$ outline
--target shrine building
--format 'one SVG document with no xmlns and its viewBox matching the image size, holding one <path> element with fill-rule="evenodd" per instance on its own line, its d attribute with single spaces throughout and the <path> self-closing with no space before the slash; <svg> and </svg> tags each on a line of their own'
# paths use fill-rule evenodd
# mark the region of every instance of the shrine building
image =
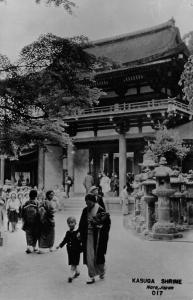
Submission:
<svg viewBox="0 0 193 300">
<path fill-rule="evenodd" d="M 31 153 L 31 160 L 26 160 L 23 156 L 23 170 L 30 172 L 34 185 L 43 186 L 47 188 L 62 184 L 65 171 L 74 179 L 73 192 L 78 193 L 85 192 L 83 185 L 84 177 L 90 169 L 95 178 L 100 171 L 109 174 L 115 173 L 119 174 L 120 190 L 126 184 L 126 173 L 131 172 L 135 174 L 139 173 L 139 165 L 142 161 L 144 148 L 147 143 L 147 138 L 153 136 L 157 125 L 165 120 L 169 128 L 182 128 L 188 124 L 190 134 L 192 123 L 192 112 L 187 104 L 183 99 L 182 91 L 178 83 L 186 61 L 189 55 L 189 51 L 181 38 L 179 30 L 175 25 L 175 21 L 172 19 L 167 22 L 154 27 L 131 33 L 95 41 L 85 51 L 98 57 L 105 57 L 117 64 L 115 69 L 113 64 L 109 66 L 109 70 L 98 69 L 95 76 L 96 86 L 105 92 L 95 107 L 83 110 L 74 115 L 65 118 L 64 122 L 68 124 L 68 132 L 73 142 L 66 151 L 57 146 L 49 146 L 47 152 L 36 149 L 36 153 Z M 19 173 L 21 163 L 17 162 L 14 166 Z"/>
<path fill-rule="evenodd" d="M 168 126 L 172 128 L 187 123 L 192 116 L 188 104 L 182 100 L 182 91 L 178 84 L 180 77 L 189 54 L 188 49 L 181 39 L 179 31 L 172 18 L 166 23 L 147 29 L 94 42 L 86 51 L 98 57 L 106 57 L 122 67 L 105 71 L 98 71 L 95 77 L 97 87 L 102 89 L 107 94 L 102 96 L 99 103 L 96 107 L 85 110 L 75 116 L 64 118 L 69 125 L 69 133 L 73 140 L 73 146 L 69 147 L 67 154 L 67 166 L 68 172 L 74 179 L 74 192 L 84 191 L 82 183 L 87 171 L 91 170 L 95 177 L 100 170 L 110 175 L 115 172 L 119 175 L 120 189 L 126 184 L 126 173 L 131 172 L 135 174 L 139 173 L 139 165 L 142 161 L 144 147 L 147 143 L 148 136 L 153 136 L 158 123 L 167 120 Z"/>
</svg>

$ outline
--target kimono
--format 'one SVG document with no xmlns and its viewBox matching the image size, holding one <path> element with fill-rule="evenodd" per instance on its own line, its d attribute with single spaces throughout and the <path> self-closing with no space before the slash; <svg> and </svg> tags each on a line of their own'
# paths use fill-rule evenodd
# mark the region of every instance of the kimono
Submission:
<svg viewBox="0 0 193 300">
<path fill-rule="evenodd" d="M 109 214 L 105 212 L 105 210 L 97 204 L 95 204 L 96 212 L 91 218 L 90 216 L 87 207 L 83 209 L 79 224 L 79 230 L 81 238 L 83 250 L 83 263 L 87 265 L 88 269 L 89 277 L 93 277 L 96 275 L 100 275 L 104 274 L 105 254 L 106 254 L 110 228 L 111 222 Z"/>
<path fill-rule="evenodd" d="M 21 215 L 23 222 L 23 224 L 22 229 L 25 231 L 26 235 L 26 241 L 28 246 L 31 246 L 35 247 L 38 239 L 39 233 L 39 217 L 38 202 L 35 200 L 28 200 L 23 206 L 21 210 Z"/>
<path fill-rule="evenodd" d="M 83 187 L 84 186 L 86 190 L 86 195 L 88 193 L 90 188 L 94 185 L 94 180 L 92 175 L 87 174 L 84 179 L 83 183 Z"/>
<path fill-rule="evenodd" d="M 120 196 L 120 203 L 122 206 L 122 213 L 123 215 L 127 215 L 129 213 L 128 208 L 129 194 L 128 196 L 127 188 L 125 188 L 121 191 Z"/>
<path fill-rule="evenodd" d="M 1 227 L 3 227 L 4 223 L 4 212 L 5 204 L 4 200 L 0 198 L 0 230 L 1 232 Z"/>
<path fill-rule="evenodd" d="M 17 223 L 18 222 L 19 210 L 20 204 L 18 199 L 16 198 L 14 201 L 11 199 L 10 198 L 7 202 L 7 208 L 6 206 L 8 218 L 9 222 L 12 222 Z"/>
<path fill-rule="evenodd" d="M 55 234 L 55 228 L 54 211 L 55 213 L 53 202 L 48 200 L 44 200 L 40 205 L 39 209 L 40 219 L 40 227 L 39 246 L 41 248 L 52 248 L 54 244 Z"/>
<path fill-rule="evenodd" d="M 59 245 L 60 249 L 61 248 L 66 244 L 67 244 L 68 262 L 69 265 L 73 265 L 75 266 L 79 265 L 80 258 L 80 254 L 82 251 L 81 247 L 81 243 L 77 236 L 78 231 L 76 230 L 72 231 L 70 230 L 68 231 L 67 231 L 65 236 L 63 240 Z"/>
<path fill-rule="evenodd" d="M 110 179 L 109 177 L 105 175 L 105 176 L 102 177 L 100 183 L 101 189 L 102 187 L 102 193 L 103 191 L 104 195 L 109 192 L 111 188 L 110 187 Z"/>
</svg>

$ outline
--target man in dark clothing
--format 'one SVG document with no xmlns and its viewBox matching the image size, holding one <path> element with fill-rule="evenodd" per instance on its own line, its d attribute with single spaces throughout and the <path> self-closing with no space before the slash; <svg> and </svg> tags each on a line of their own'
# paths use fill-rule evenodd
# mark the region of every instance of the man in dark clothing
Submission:
<svg viewBox="0 0 193 300">
<path fill-rule="evenodd" d="M 89 190 L 94 184 L 94 180 L 92 174 L 91 176 L 91 172 L 88 172 L 84 179 L 83 184 L 86 190 L 86 194 L 88 194 Z"/>
<path fill-rule="evenodd" d="M 29 194 L 29 196 L 30 200 L 26 202 L 22 208 L 22 212 L 21 212 L 23 223 L 23 227 L 21 228 L 25 231 L 26 235 L 27 248 L 26 251 L 27 254 L 31 253 L 34 251 L 36 251 L 35 247 L 38 239 L 39 231 L 39 220 L 38 201 L 36 200 L 37 196 L 37 191 L 35 190 L 31 190 Z"/>
</svg>

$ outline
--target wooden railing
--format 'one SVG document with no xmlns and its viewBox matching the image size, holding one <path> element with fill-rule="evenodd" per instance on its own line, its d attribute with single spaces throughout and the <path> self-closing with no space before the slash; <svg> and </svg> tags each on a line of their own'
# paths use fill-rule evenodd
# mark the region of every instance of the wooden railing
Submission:
<svg viewBox="0 0 193 300">
<path fill-rule="evenodd" d="M 91 116 L 95 115 L 114 114 L 128 112 L 128 113 L 141 112 L 150 112 L 150 111 L 163 109 L 169 111 L 179 110 L 179 111 L 192 115 L 193 113 L 192 109 L 191 111 L 189 107 L 189 106 L 180 102 L 179 102 L 174 98 L 172 99 L 151 100 L 142 102 L 128 103 L 116 104 L 108 106 L 96 107 L 91 108 L 82 110 L 79 110 L 76 115 L 78 117 Z"/>
</svg>

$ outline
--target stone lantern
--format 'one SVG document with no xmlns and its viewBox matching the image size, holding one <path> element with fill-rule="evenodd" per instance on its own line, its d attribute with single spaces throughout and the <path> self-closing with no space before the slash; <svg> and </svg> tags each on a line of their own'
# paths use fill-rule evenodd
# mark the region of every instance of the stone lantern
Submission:
<svg viewBox="0 0 193 300">
<path fill-rule="evenodd" d="M 184 198 L 184 192 L 182 191 L 183 183 L 184 185 L 184 180 L 182 176 L 180 176 L 180 171 L 176 170 L 174 170 L 171 175 L 170 178 L 171 188 L 175 190 L 175 193 L 170 197 L 171 201 L 171 207 L 172 221 L 176 224 L 181 224 L 182 222 L 181 218 L 182 216 L 182 201 Z"/>
<path fill-rule="evenodd" d="M 142 213 L 141 199 L 142 195 L 143 195 L 141 187 L 141 176 L 142 175 L 139 174 L 135 175 L 134 181 L 132 185 L 133 189 L 133 191 L 131 195 L 132 198 L 133 196 L 134 202 L 134 214 L 132 218 L 132 223 L 134 228 L 139 232 L 141 232 L 141 225 L 144 224 L 144 219 L 142 216 L 141 211 Z"/>
<path fill-rule="evenodd" d="M 171 168 L 165 165 L 167 164 L 166 160 L 163 156 L 159 161 L 159 166 L 155 168 L 154 174 L 156 178 L 156 188 L 153 192 L 158 198 L 158 222 L 157 222 L 153 225 L 152 230 L 151 237 L 155 238 L 156 239 L 171 239 L 177 237 L 182 237 L 182 234 L 179 234 L 176 227 L 174 223 L 171 223 L 170 218 L 170 198 L 175 192 L 175 190 L 171 188 L 170 180 L 170 176 L 172 172 Z"/>
<path fill-rule="evenodd" d="M 143 194 L 141 188 L 141 177 L 138 173 L 137 175 L 135 175 L 134 181 L 132 185 L 133 189 L 133 193 L 131 195 L 134 199 L 134 216 L 140 215 L 141 213 L 141 198 Z"/>
<path fill-rule="evenodd" d="M 145 219 L 145 224 L 146 229 L 144 233 L 146 234 L 150 231 L 151 231 L 152 227 L 155 222 L 155 203 L 157 199 L 157 197 L 156 196 L 152 194 L 152 190 L 156 188 L 156 182 L 154 178 L 154 169 L 157 165 L 154 160 L 154 156 L 151 150 L 148 150 L 145 154 L 143 159 L 143 163 L 139 165 L 144 168 L 144 171 L 142 177 L 142 184 L 143 194 L 142 199 L 141 199 L 144 205 Z"/>
<path fill-rule="evenodd" d="M 190 171 L 188 175 L 185 183 L 186 189 L 186 193 L 187 209 L 187 224 L 189 225 L 193 225 L 193 173 Z"/>
</svg>

